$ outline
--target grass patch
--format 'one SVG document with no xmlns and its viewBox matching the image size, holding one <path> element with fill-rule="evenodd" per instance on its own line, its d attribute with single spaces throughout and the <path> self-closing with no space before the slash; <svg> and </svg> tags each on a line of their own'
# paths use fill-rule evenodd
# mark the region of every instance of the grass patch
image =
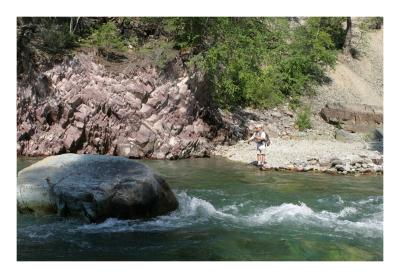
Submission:
<svg viewBox="0 0 400 278">
<path fill-rule="evenodd" d="M 312 127 L 311 122 L 311 111 L 310 107 L 306 106 L 299 112 L 296 120 L 296 124 L 301 132 Z"/>
</svg>

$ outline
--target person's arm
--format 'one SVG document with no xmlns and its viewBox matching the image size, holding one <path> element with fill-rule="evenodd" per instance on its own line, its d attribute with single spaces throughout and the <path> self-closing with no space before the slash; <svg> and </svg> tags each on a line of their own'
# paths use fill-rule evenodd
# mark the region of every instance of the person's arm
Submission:
<svg viewBox="0 0 400 278">
<path fill-rule="evenodd" d="M 266 132 L 265 134 L 266 136 L 265 141 L 266 139 L 266 144 L 268 147 L 271 143 L 269 136 Z"/>
<path fill-rule="evenodd" d="M 257 133 L 255 133 L 247 140 L 245 141 L 248 143 L 253 140 L 256 136 L 254 135 Z"/>
</svg>

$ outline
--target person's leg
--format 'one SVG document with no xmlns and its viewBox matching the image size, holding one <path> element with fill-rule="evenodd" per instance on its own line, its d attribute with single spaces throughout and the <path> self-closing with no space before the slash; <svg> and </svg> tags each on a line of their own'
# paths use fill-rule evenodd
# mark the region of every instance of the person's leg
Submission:
<svg viewBox="0 0 400 278">
<path fill-rule="evenodd" d="M 265 145 L 263 145 L 259 147 L 260 155 L 260 163 L 262 166 L 265 162 Z"/>
<path fill-rule="evenodd" d="M 260 161 L 261 157 L 260 159 L 260 155 L 261 154 L 257 153 L 257 165 L 260 165 L 261 161 L 260 163 L 261 159 Z"/>
</svg>

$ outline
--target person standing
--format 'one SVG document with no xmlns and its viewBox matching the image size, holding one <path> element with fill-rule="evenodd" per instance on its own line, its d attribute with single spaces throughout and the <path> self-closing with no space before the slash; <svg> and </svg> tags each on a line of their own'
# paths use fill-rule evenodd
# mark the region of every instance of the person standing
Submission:
<svg viewBox="0 0 400 278">
<path fill-rule="evenodd" d="M 255 128 L 256 130 L 254 134 L 246 141 L 249 143 L 254 140 L 256 144 L 257 154 L 257 166 L 261 166 L 265 164 L 265 151 L 266 147 L 270 145 L 270 141 L 269 137 L 263 129 L 261 124 L 257 124 Z"/>
</svg>

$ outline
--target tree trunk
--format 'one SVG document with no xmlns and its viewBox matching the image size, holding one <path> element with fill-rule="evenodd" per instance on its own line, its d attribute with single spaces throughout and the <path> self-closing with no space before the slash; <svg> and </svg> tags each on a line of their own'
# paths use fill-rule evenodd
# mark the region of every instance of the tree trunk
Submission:
<svg viewBox="0 0 400 278">
<path fill-rule="evenodd" d="M 72 36 L 73 33 L 73 17 L 71 17 L 70 21 L 69 32 Z"/>
<path fill-rule="evenodd" d="M 73 30 L 73 34 L 74 34 L 77 27 L 78 26 L 80 17 L 77 17 L 77 18 L 74 29 Z"/>
<path fill-rule="evenodd" d="M 351 17 L 347 17 L 346 20 L 346 35 L 345 40 L 343 46 L 343 51 L 346 55 L 350 54 L 351 47 L 352 31 L 352 22 Z"/>
</svg>

